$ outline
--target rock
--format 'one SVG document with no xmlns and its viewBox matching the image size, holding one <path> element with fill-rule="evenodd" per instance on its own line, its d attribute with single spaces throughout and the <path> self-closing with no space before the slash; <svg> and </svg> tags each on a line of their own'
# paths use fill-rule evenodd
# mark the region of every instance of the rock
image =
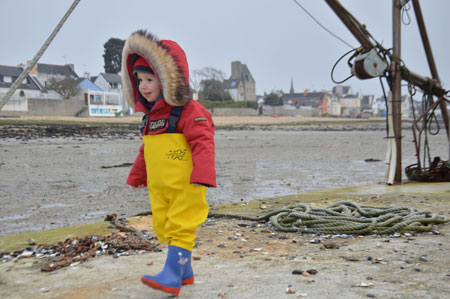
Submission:
<svg viewBox="0 0 450 299">
<path fill-rule="evenodd" d="M 292 271 L 292 274 L 295 275 L 303 275 L 301 274 L 305 271 L 302 270 L 296 269 Z"/>
<path fill-rule="evenodd" d="M 285 293 L 289 294 L 293 294 L 297 292 L 293 289 L 289 287 L 288 287 L 285 292 Z"/>
<path fill-rule="evenodd" d="M 302 276 L 309 277 L 312 275 L 308 272 L 304 272 L 303 271 Z"/>
<path fill-rule="evenodd" d="M 154 264 L 154 261 L 152 260 L 150 260 L 145 263 L 147 264 L 145 265 L 150 266 Z"/>
<path fill-rule="evenodd" d="M 202 258 L 198 256 L 193 256 L 193 258 L 192 256 L 193 260 L 199 260 Z"/>
<path fill-rule="evenodd" d="M 346 261 L 359 261 L 361 260 L 357 257 L 353 256 L 346 256 L 344 257 Z"/>
<path fill-rule="evenodd" d="M 36 243 L 36 242 L 33 238 L 29 238 L 28 240 L 28 244 L 31 245 L 35 245 Z"/>
<path fill-rule="evenodd" d="M 428 262 L 428 260 L 425 256 L 421 256 L 420 258 L 419 256 L 419 261 L 426 262 Z"/>
<path fill-rule="evenodd" d="M 29 251 L 25 251 L 19 256 L 25 258 L 31 257 L 34 253 L 35 252 Z"/>
<path fill-rule="evenodd" d="M 315 275 L 319 272 L 317 270 L 313 269 L 308 269 L 306 272 L 312 275 Z"/>
<path fill-rule="evenodd" d="M 377 297 L 373 294 L 366 294 L 366 297 L 372 298 L 376 298 Z"/>
<path fill-rule="evenodd" d="M 339 247 L 340 246 L 336 243 L 331 241 L 329 241 L 328 240 L 323 242 L 322 243 L 324 247 L 324 248 L 329 249 L 338 249 Z"/>
</svg>

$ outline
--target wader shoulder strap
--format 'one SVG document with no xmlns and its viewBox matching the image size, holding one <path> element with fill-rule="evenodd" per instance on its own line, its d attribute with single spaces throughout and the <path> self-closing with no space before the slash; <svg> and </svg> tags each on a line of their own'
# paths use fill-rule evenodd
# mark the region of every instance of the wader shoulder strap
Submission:
<svg viewBox="0 0 450 299">
<path fill-rule="evenodd" d="M 176 106 L 172 108 L 169 119 L 169 125 L 166 131 L 166 133 L 176 133 L 176 127 L 180 117 L 181 113 L 182 110 L 184 106 Z"/>
</svg>

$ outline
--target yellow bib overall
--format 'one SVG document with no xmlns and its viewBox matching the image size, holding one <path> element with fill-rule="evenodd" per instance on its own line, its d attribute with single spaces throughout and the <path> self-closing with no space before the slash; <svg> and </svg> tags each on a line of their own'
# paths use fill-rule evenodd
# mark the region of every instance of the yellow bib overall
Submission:
<svg viewBox="0 0 450 299">
<path fill-rule="evenodd" d="M 190 176 L 193 168 L 192 153 L 183 134 L 179 133 L 166 133 L 155 135 L 143 135 L 144 149 L 144 156 L 146 165 L 149 195 L 152 209 L 152 225 L 160 241 L 192 251 L 194 244 L 196 228 L 206 220 L 209 209 L 206 199 L 207 187 L 201 186 L 195 187 L 190 182 Z"/>
</svg>

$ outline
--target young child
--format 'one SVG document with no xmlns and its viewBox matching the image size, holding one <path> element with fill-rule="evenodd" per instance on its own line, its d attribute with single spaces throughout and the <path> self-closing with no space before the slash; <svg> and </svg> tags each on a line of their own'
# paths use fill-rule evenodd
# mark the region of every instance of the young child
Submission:
<svg viewBox="0 0 450 299">
<path fill-rule="evenodd" d="M 136 112 L 144 112 L 143 125 L 141 129 L 143 143 L 126 183 L 134 187 L 148 187 L 152 211 L 152 225 L 159 240 L 169 245 L 167 258 L 163 270 L 155 276 L 144 275 L 141 279 L 147 286 L 176 295 L 180 292 L 181 285 L 194 284 L 194 276 L 191 264 L 191 253 L 194 243 L 196 228 L 206 220 L 209 208 L 206 199 L 207 187 L 216 187 L 214 140 L 214 124 L 208 111 L 198 102 L 190 99 L 189 72 L 185 53 L 176 42 L 168 40 L 159 40 L 150 33 L 141 30 L 132 34 L 125 43 L 122 55 L 122 79 L 124 95 Z"/>
</svg>

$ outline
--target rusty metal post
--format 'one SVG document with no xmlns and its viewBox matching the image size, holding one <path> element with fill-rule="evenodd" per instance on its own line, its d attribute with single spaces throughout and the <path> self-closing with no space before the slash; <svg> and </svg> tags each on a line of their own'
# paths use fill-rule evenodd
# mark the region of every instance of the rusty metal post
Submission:
<svg viewBox="0 0 450 299">
<path fill-rule="evenodd" d="M 423 16 L 420 5 L 419 0 L 412 0 L 415 14 L 423 44 L 425 52 L 427 57 L 428 63 L 432 76 L 439 84 L 441 83 L 439 77 L 438 73 L 433 54 L 432 53 L 430 42 L 427 33 Z M 440 101 L 440 107 L 444 123 L 448 137 L 450 142 L 450 137 L 449 118 L 447 109 L 445 101 Z"/>
<path fill-rule="evenodd" d="M 396 151 L 397 155 L 396 164 L 396 169 L 394 183 L 401 183 L 402 179 L 402 143 L 401 136 L 402 136 L 401 127 L 401 73 L 399 61 L 393 60 L 391 65 L 392 77 L 392 96 L 393 102 L 392 109 L 394 129 L 394 133 L 396 140 Z M 393 52 L 394 56 L 400 59 L 401 57 L 401 7 L 400 0 L 393 0 Z"/>
</svg>

